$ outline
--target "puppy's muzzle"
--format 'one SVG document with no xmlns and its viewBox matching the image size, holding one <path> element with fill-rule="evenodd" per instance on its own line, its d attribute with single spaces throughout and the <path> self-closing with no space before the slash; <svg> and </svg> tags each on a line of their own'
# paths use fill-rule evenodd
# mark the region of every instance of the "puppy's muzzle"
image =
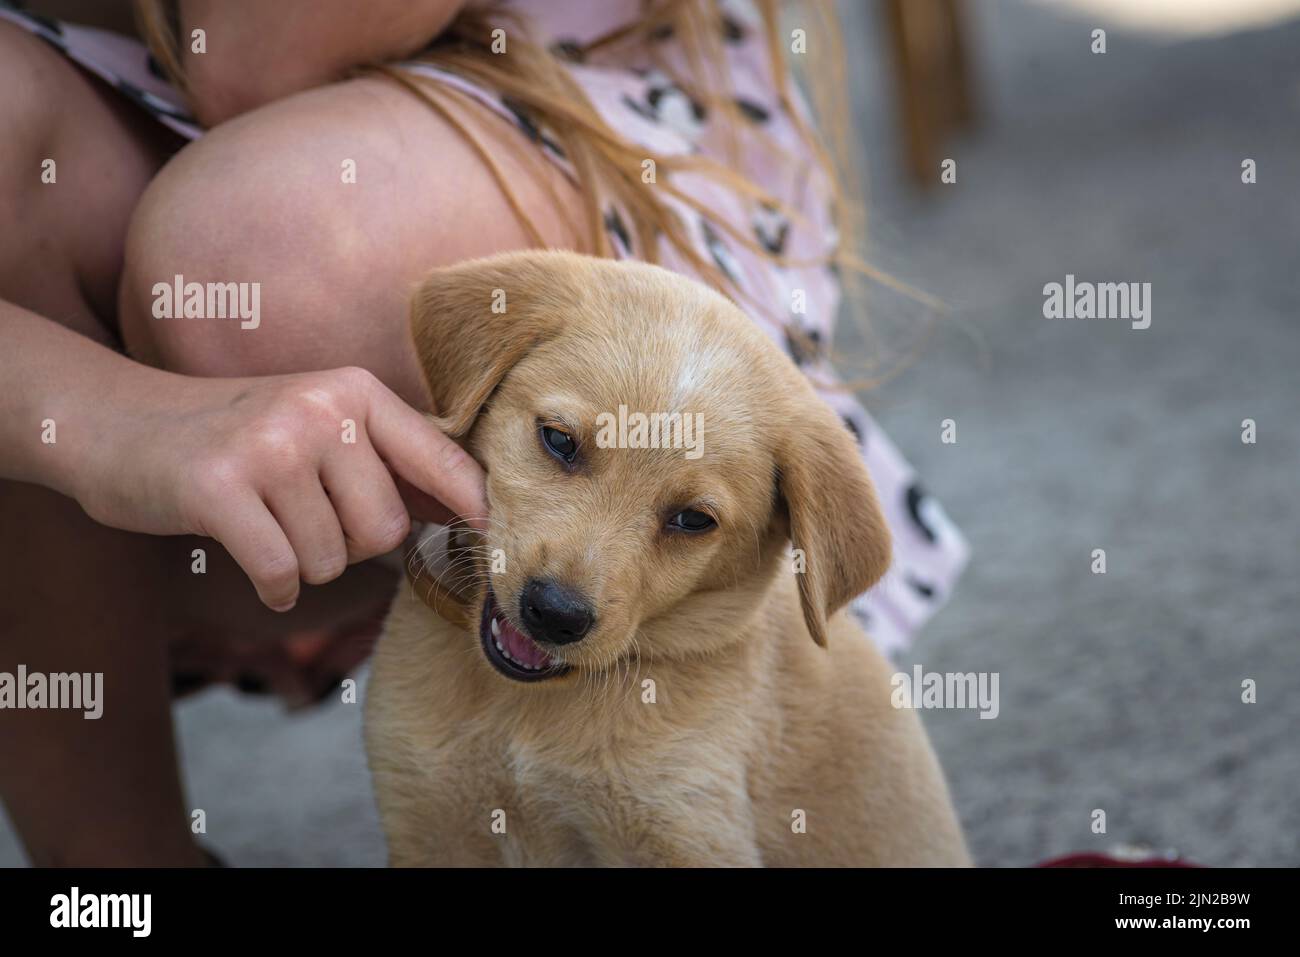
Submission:
<svg viewBox="0 0 1300 957">
<path fill-rule="evenodd" d="M 552 579 L 530 579 L 523 590 L 520 601 L 520 618 L 525 627 L 536 640 L 558 645 L 569 644 L 580 640 L 588 633 L 594 621 L 594 613 L 590 605 L 580 593 Z"/>
</svg>

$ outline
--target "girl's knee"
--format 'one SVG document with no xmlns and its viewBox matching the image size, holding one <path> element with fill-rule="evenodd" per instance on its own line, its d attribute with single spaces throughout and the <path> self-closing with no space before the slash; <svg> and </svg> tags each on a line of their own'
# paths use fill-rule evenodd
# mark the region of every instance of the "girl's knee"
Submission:
<svg viewBox="0 0 1300 957">
<path fill-rule="evenodd" d="M 256 375 L 353 365 L 367 367 L 409 398 L 422 393 L 408 343 L 407 318 L 409 290 L 430 268 L 530 244 L 489 169 L 456 128 L 415 97 L 388 81 L 358 80 L 290 97 L 214 130 L 179 154 L 154 180 L 139 204 L 129 234 L 120 308 L 125 339 L 136 356 L 179 372 L 201 375 Z M 178 283 L 183 294 L 209 296 L 210 284 L 234 288 L 250 311 L 256 295 L 257 317 L 185 319 L 175 299 Z M 522 199 L 556 235 L 543 237 L 552 245 L 573 246 L 551 194 L 562 186 L 531 181 L 529 164 L 510 169 Z M 522 135 L 495 118 L 472 116 L 484 136 L 500 137 L 501 153 L 532 148 Z"/>
<path fill-rule="evenodd" d="M 127 350 L 138 359 L 181 373 L 204 376 L 258 375 L 303 370 L 298 360 L 305 345 L 300 318 L 328 313 L 319 289 L 331 286 L 332 265 L 338 257 L 333 236 L 338 226 L 325 211 L 314 207 L 261 150 L 230 156 L 220 142 L 209 145 L 206 139 L 191 146 L 155 178 L 136 208 L 128 234 L 119 294 L 119 316 Z"/>
</svg>

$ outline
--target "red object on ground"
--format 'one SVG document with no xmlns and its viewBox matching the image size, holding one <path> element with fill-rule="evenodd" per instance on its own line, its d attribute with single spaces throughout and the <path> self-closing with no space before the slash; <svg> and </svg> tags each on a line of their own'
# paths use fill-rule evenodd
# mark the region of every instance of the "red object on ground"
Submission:
<svg viewBox="0 0 1300 957">
<path fill-rule="evenodd" d="M 1100 853 L 1076 853 L 1053 858 L 1036 865 L 1043 868 L 1198 868 L 1202 866 L 1177 858 L 1168 858 L 1155 855 L 1138 859 L 1122 858 Z"/>
</svg>

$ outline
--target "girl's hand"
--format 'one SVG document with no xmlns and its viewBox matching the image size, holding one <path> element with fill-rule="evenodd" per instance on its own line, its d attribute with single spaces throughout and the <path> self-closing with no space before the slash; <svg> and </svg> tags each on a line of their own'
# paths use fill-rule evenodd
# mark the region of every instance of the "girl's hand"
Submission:
<svg viewBox="0 0 1300 957">
<path fill-rule="evenodd" d="M 444 521 L 454 513 L 478 525 L 486 514 L 483 471 L 467 453 L 364 369 L 344 368 L 329 371 L 245 379 L 196 379 L 169 375 L 150 378 L 151 394 L 107 403 L 116 413 L 102 421 L 78 468 L 71 492 L 93 519 L 112 527 L 153 534 L 200 534 L 221 541 L 253 583 L 263 603 L 284 612 L 297 602 L 300 581 L 319 585 L 340 576 L 347 565 L 388 552 L 402 543 L 409 530 L 408 504 L 419 518 Z"/>
</svg>

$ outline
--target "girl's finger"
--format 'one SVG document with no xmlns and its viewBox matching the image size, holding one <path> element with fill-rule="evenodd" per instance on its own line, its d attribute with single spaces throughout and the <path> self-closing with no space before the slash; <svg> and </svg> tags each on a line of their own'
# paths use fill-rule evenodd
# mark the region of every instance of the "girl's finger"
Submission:
<svg viewBox="0 0 1300 957">
<path fill-rule="evenodd" d="M 250 488 L 242 493 L 233 493 L 235 498 L 205 517 L 204 531 L 223 545 L 253 584 L 262 602 L 275 611 L 287 611 L 296 603 L 299 592 L 299 569 L 295 552 L 279 523 L 259 497 Z"/>
<path fill-rule="evenodd" d="M 346 544 L 348 562 L 353 563 L 387 553 L 401 544 L 410 530 L 409 516 L 388 469 L 367 440 L 360 436 L 357 442 L 328 455 L 321 469 L 321 480 L 340 521 Z"/>
<path fill-rule="evenodd" d="M 278 522 L 294 551 L 301 579 L 310 584 L 323 584 L 337 578 L 347 567 L 347 550 L 344 535 L 334 507 L 316 475 L 312 474 L 311 479 L 298 484 L 277 487 L 268 491 L 267 507 Z"/>
<path fill-rule="evenodd" d="M 480 465 L 464 450 L 438 428 L 428 417 L 412 408 L 385 387 L 373 391 L 368 420 L 370 438 L 376 449 L 399 476 L 421 491 L 443 503 L 454 513 L 478 528 L 486 528 L 485 475 Z"/>
</svg>

